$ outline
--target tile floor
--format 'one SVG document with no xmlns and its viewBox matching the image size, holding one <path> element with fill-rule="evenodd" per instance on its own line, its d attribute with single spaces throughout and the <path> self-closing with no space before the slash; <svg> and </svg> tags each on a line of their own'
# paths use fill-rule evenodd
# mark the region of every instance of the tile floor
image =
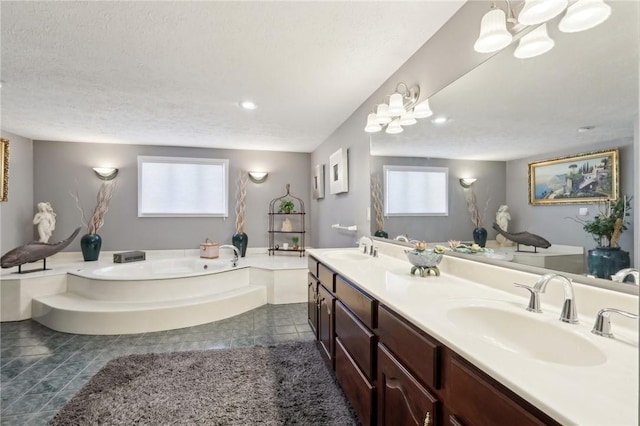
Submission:
<svg viewBox="0 0 640 426">
<path fill-rule="evenodd" d="M 106 336 L 80 335 L 57 332 L 47 328 L 32 320 L 0 324 L 0 387 L 1 405 L 0 422 L 3 426 L 18 425 L 43 425 L 78 392 L 85 383 L 111 359 L 128 354 L 229 348 L 298 340 L 313 340 L 314 336 L 307 323 L 307 303 L 267 305 L 228 319 L 188 328 L 141 334 Z"/>
</svg>

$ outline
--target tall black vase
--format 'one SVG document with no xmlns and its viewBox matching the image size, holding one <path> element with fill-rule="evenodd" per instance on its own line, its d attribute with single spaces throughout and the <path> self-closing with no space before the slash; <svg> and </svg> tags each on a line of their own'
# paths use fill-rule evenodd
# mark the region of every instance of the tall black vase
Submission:
<svg viewBox="0 0 640 426">
<path fill-rule="evenodd" d="M 621 269 L 628 268 L 630 265 L 630 257 L 629 252 L 620 249 L 620 247 L 600 247 L 594 249 L 588 250 L 588 265 L 589 273 L 598 277 L 599 278 L 610 279 L 611 276 Z"/>
<path fill-rule="evenodd" d="M 102 242 L 100 235 L 96 234 L 86 234 L 81 237 L 80 244 L 82 253 L 85 261 L 94 261 L 98 260 L 101 248 Z"/>
<path fill-rule="evenodd" d="M 473 231 L 473 237 L 474 243 L 479 245 L 481 247 L 485 247 L 487 238 L 487 230 L 482 227 L 478 227 L 480 228 L 475 228 Z"/>
<path fill-rule="evenodd" d="M 248 236 L 246 233 L 242 232 L 237 232 L 233 234 L 232 239 L 232 243 L 240 252 L 241 257 L 245 257 L 246 252 L 248 244 Z"/>
</svg>

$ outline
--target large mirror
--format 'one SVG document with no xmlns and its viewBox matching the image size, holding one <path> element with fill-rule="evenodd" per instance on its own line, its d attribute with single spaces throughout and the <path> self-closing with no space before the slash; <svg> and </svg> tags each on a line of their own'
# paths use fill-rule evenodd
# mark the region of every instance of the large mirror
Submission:
<svg viewBox="0 0 640 426">
<path fill-rule="evenodd" d="M 491 241 L 497 234 L 490 228 L 500 205 L 508 205 L 512 219 L 509 224 L 510 232 L 527 231 L 546 237 L 558 250 L 578 250 L 577 257 L 584 259 L 584 253 L 596 244 L 575 219 L 592 219 L 600 207 L 596 204 L 570 204 L 547 206 L 531 206 L 528 202 L 528 164 L 537 161 L 614 148 L 619 148 L 621 196 L 634 194 L 634 137 L 638 138 L 638 57 L 640 36 L 638 2 L 608 2 L 612 7 L 612 16 L 598 27 L 579 33 L 563 33 L 558 30 L 559 17 L 548 23 L 549 36 L 555 41 L 555 48 L 543 55 L 529 59 L 514 58 L 515 43 L 431 97 L 430 101 L 433 117 L 420 120 L 396 136 L 380 132 L 371 135 L 371 173 L 381 178 L 383 165 L 433 166 L 449 168 L 449 217 L 385 217 L 384 228 L 391 238 L 400 235 L 425 241 L 471 240 L 473 228 L 465 200 L 465 189 L 458 184 L 458 178 L 473 177 L 478 179 L 472 186 Z M 576 257 L 566 256 L 566 265 L 561 258 L 540 267 L 583 274 L 586 261 L 575 263 Z M 619 244 L 633 255 L 633 225 L 623 234 Z M 450 120 L 442 125 L 432 123 L 431 118 L 445 115 Z M 372 235 L 376 230 L 376 222 L 372 219 Z"/>
</svg>

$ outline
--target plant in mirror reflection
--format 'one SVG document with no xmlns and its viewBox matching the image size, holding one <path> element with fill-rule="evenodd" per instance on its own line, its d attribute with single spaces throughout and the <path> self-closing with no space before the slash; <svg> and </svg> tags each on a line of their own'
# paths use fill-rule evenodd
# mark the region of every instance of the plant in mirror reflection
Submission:
<svg viewBox="0 0 640 426">
<path fill-rule="evenodd" d="M 570 218 L 583 225 L 583 230 L 590 234 L 599 247 L 618 247 L 618 242 L 621 234 L 626 230 L 629 223 L 626 219 L 630 214 L 632 197 L 623 196 L 614 201 L 608 200 L 600 204 L 598 208 L 598 214 L 591 220 L 584 220 L 577 218 Z"/>
<path fill-rule="evenodd" d="M 469 188 L 464 188 L 463 191 L 468 211 L 469 211 L 471 220 L 475 228 L 482 228 L 484 220 L 489 203 L 489 198 L 488 196 L 483 210 L 481 214 L 479 210 L 477 198 L 474 190 L 473 186 Z"/>
<path fill-rule="evenodd" d="M 382 231 L 384 228 L 383 201 L 382 188 L 379 175 L 371 174 L 371 191 L 372 203 L 374 211 L 377 231 Z"/>
</svg>

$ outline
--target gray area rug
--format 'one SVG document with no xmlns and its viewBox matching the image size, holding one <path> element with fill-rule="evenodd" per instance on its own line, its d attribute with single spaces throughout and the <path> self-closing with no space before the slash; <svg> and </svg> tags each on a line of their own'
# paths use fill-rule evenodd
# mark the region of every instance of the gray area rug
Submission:
<svg viewBox="0 0 640 426">
<path fill-rule="evenodd" d="M 73 399 L 55 415 L 49 425 L 163 425 L 170 424 L 233 425 L 358 425 L 357 421 L 345 397 L 322 358 L 315 342 L 298 342 L 288 344 L 219 350 L 137 355 L 126 356 L 112 360 L 89 381 Z"/>
</svg>

